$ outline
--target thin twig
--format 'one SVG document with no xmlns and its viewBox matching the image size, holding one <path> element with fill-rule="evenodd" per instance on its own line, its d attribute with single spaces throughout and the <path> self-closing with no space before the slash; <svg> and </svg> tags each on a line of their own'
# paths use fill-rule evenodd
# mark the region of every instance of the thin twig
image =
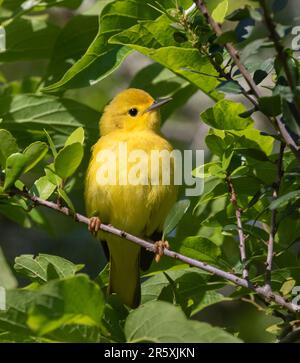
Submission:
<svg viewBox="0 0 300 363">
<path fill-rule="evenodd" d="M 298 115 L 300 115 L 300 99 L 298 95 L 297 86 L 288 64 L 288 57 L 281 42 L 281 39 L 277 31 L 274 23 L 271 16 L 266 3 L 265 0 L 259 0 L 259 2 L 263 11 L 264 20 L 267 28 L 269 32 L 269 37 L 273 43 L 277 52 L 279 61 L 283 67 L 289 87 L 293 93 L 295 100 L 295 105 L 297 109 Z"/>
<path fill-rule="evenodd" d="M 292 303 L 287 301 L 279 295 L 272 292 L 266 292 L 264 288 L 253 284 L 247 280 L 208 264 L 204 262 L 193 259 L 168 249 L 163 250 L 164 255 L 181 261 L 191 266 L 193 266 L 229 281 L 236 285 L 249 289 L 255 292 L 266 300 L 268 301 L 272 301 L 294 313 L 300 312 L 300 307 Z M 69 209 L 65 207 L 60 207 L 56 204 L 52 202 L 44 200 L 25 191 L 21 191 L 15 188 L 10 194 L 11 196 L 18 195 L 32 201 L 34 205 L 38 205 L 46 207 L 68 216 L 72 216 L 76 221 L 88 225 L 90 220 L 85 216 L 78 213 L 74 213 Z M 101 224 L 100 229 L 108 233 L 113 234 L 137 244 L 146 249 L 154 253 L 157 253 L 153 243 L 140 238 L 114 227 L 110 225 Z"/>
<path fill-rule="evenodd" d="M 266 289 L 271 290 L 271 278 L 272 264 L 274 253 L 274 246 L 275 236 L 277 231 L 276 218 L 277 212 L 274 208 L 271 213 L 270 234 L 269 233 L 268 248 L 267 257 L 265 265 L 266 265 L 265 284 Z M 274 184 L 273 189 L 272 199 L 274 200 L 278 198 L 281 182 L 283 175 L 283 158 L 285 146 L 285 143 L 280 143 L 280 149 L 279 154 L 277 162 L 277 175 L 276 180 Z"/>
<path fill-rule="evenodd" d="M 230 177 L 227 177 L 226 182 L 227 180 L 228 189 L 230 196 L 230 201 L 233 206 L 234 207 L 236 216 L 238 232 L 239 240 L 239 245 L 241 261 L 243 268 L 243 270 L 242 274 L 244 279 L 248 279 L 249 275 L 248 269 L 246 265 L 247 258 L 246 249 L 246 240 L 245 235 L 243 230 L 242 219 L 242 209 L 238 206 L 237 199 L 237 195 Z"/>
<path fill-rule="evenodd" d="M 237 51 L 234 46 L 230 43 L 225 43 L 224 45 L 232 59 L 240 71 L 250 88 L 256 97 L 260 97 L 260 92 L 257 86 L 249 73 L 243 64 L 241 63 L 239 55 Z M 217 36 L 222 36 L 223 32 L 220 25 L 215 21 L 209 13 L 207 8 L 203 0 L 194 0 L 197 6 L 204 16 L 207 22 L 212 28 Z"/>
<path fill-rule="evenodd" d="M 225 43 L 224 45 L 233 61 L 238 68 L 249 87 L 254 96 L 258 99 L 261 95 L 261 93 L 250 74 L 244 65 L 241 63 L 239 54 L 237 50 L 232 43 Z M 288 145 L 297 158 L 300 161 L 300 149 L 299 147 L 288 132 L 284 124 L 279 117 L 267 117 L 270 123 L 278 130 L 286 144 Z M 208 23 L 214 31 L 217 36 L 221 36 L 223 33 L 221 26 L 215 21 L 209 13 L 204 1 L 205 0 L 194 0 L 196 5 L 203 15 Z"/>
</svg>

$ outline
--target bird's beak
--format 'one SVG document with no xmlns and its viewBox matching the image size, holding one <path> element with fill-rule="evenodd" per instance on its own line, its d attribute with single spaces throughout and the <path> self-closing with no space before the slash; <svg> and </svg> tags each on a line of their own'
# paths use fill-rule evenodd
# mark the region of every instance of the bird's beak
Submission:
<svg viewBox="0 0 300 363">
<path fill-rule="evenodd" d="M 163 105 L 167 103 L 173 99 L 170 97 L 167 98 L 159 98 L 154 101 L 152 105 L 149 105 L 151 106 L 147 108 L 145 112 L 149 112 L 159 108 Z"/>
</svg>

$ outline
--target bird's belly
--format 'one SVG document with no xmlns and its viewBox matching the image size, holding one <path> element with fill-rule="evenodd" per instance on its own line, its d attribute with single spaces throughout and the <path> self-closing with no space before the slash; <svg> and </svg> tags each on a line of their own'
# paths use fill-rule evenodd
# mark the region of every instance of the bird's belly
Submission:
<svg viewBox="0 0 300 363">
<path fill-rule="evenodd" d="M 130 233 L 141 236 L 150 235 L 161 226 L 170 208 L 176 199 L 177 189 L 172 183 L 171 178 L 169 184 L 161 185 L 162 165 L 157 163 L 151 164 L 151 151 L 153 151 L 153 144 L 158 151 L 164 150 L 171 151 L 171 146 L 163 139 L 157 136 L 153 139 L 148 135 L 145 138 L 137 137 L 125 142 L 127 149 L 126 159 L 120 151 L 120 141 L 107 144 L 103 142 L 94 153 L 87 179 L 87 200 L 91 199 L 95 200 L 95 208 L 103 222 L 111 224 L 118 228 L 123 229 Z M 106 175 L 103 168 L 106 159 L 100 157 L 98 152 L 108 147 L 113 154 L 115 165 L 108 164 Z M 170 174 L 173 174 L 173 166 L 170 162 Z M 136 154 L 137 149 L 142 152 Z M 135 154 L 129 154 L 133 150 Z M 160 145 L 157 141 L 161 141 Z"/>
</svg>

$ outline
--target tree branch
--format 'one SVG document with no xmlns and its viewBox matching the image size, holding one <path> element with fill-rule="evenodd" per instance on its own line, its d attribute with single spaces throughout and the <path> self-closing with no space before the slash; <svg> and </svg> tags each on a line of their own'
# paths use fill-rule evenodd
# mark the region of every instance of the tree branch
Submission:
<svg viewBox="0 0 300 363">
<path fill-rule="evenodd" d="M 264 288 L 253 284 L 249 281 L 243 278 L 242 278 L 201 261 L 196 260 L 183 255 L 168 249 L 164 249 L 163 253 L 167 256 L 181 261 L 191 266 L 193 266 L 210 273 L 225 279 L 236 285 L 252 290 L 261 296 L 267 301 L 271 300 L 283 307 L 294 313 L 300 312 L 300 307 L 292 303 L 287 301 L 279 295 L 272 292 L 273 291 L 266 292 Z M 73 217 L 75 221 L 89 225 L 89 218 L 78 213 L 74 213 L 68 208 L 59 206 L 52 202 L 44 200 L 25 191 L 15 189 L 9 194 L 12 196 L 19 195 L 32 202 L 37 206 L 43 206 L 49 208 L 65 215 Z M 115 235 L 135 243 L 155 254 L 156 250 L 153 243 L 140 238 L 114 227 L 110 225 L 101 224 L 100 229 L 105 232 Z"/>
<path fill-rule="evenodd" d="M 276 51 L 278 55 L 278 58 L 284 70 L 288 84 L 290 88 L 293 93 L 298 114 L 300 116 L 300 99 L 298 95 L 297 89 L 297 85 L 294 79 L 288 64 L 288 57 L 281 42 L 281 38 L 277 32 L 276 27 L 273 21 L 267 6 L 265 0 L 259 0 L 259 2 L 263 11 L 264 20 L 267 28 L 269 32 L 269 37 L 274 44 Z"/>
<path fill-rule="evenodd" d="M 266 262 L 265 287 L 271 292 L 271 279 L 272 263 L 274 252 L 274 246 L 275 236 L 277 231 L 276 218 L 277 212 L 274 208 L 271 213 L 270 233 L 268 243 L 268 249 Z M 283 157 L 285 146 L 285 144 L 281 142 L 280 147 L 279 156 L 277 162 L 277 178 L 274 184 L 273 188 L 273 192 L 272 199 L 274 200 L 278 198 L 279 191 L 283 174 Z"/>
<path fill-rule="evenodd" d="M 224 45 L 235 64 L 238 68 L 253 94 L 257 100 L 261 95 L 260 91 L 255 83 L 251 75 L 243 64 L 241 63 L 239 54 L 236 48 L 230 43 L 226 43 Z M 278 117 L 274 118 L 270 118 L 267 116 L 272 125 L 276 127 L 285 142 L 290 148 L 297 158 L 300 161 L 300 149 L 291 136 L 288 132 L 284 124 Z M 209 13 L 204 1 L 205 0 L 194 0 L 196 5 L 203 15 L 208 23 L 214 31 L 217 36 L 222 36 L 223 32 L 220 25 L 215 21 Z"/>
<path fill-rule="evenodd" d="M 241 261 L 243 267 L 243 271 L 242 274 L 244 279 L 248 279 L 249 275 L 248 269 L 246 265 L 247 258 L 246 251 L 246 240 L 243 229 L 242 220 L 241 221 L 242 215 L 242 209 L 238 206 L 237 201 L 237 195 L 230 177 L 227 177 L 226 179 L 230 196 L 230 201 L 233 206 L 234 207 L 236 216 L 238 232 L 239 240 L 239 245 Z"/>
<path fill-rule="evenodd" d="M 226 43 L 224 45 L 232 59 L 240 71 L 253 93 L 257 98 L 260 97 L 260 92 L 257 86 L 252 78 L 250 74 L 245 67 L 241 62 L 238 52 L 235 48 L 231 43 Z M 217 36 L 222 36 L 223 32 L 220 26 L 212 17 L 209 13 L 207 8 L 203 0 L 195 0 L 196 5 L 204 16 L 207 22 L 215 32 Z"/>
</svg>

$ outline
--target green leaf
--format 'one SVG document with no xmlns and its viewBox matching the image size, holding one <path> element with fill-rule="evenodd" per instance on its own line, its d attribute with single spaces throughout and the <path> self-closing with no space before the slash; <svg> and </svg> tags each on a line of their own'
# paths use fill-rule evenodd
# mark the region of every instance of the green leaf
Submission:
<svg viewBox="0 0 300 363">
<path fill-rule="evenodd" d="M 39 335 L 43 335 L 53 331 L 61 327 L 66 324 L 76 324 L 100 327 L 105 303 L 103 295 L 98 285 L 90 280 L 87 275 L 79 275 L 59 280 L 54 280 L 42 286 L 37 292 L 33 303 L 29 313 L 29 317 L 27 321 L 28 326 Z"/>
<path fill-rule="evenodd" d="M 33 291 L 21 289 L 14 290 L 7 290 L 6 299 L 7 311 L 0 311 L 0 330 L 9 331 L 15 334 L 21 334 L 30 337 L 31 333 L 26 323 L 27 319 L 27 310 L 29 306 L 33 300 L 35 296 L 35 292 Z"/>
<path fill-rule="evenodd" d="M 212 15 L 213 19 L 218 23 L 223 23 L 228 9 L 228 0 L 223 0 L 222 2 L 221 0 L 213 11 L 211 15 Z"/>
<path fill-rule="evenodd" d="M 269 207 L 272 211 L 273 210 L 284 207 L 289 203 L 292 202 L 294 202 L 300 198 L 300 190 L 297 190 L 290 192 L 279 197 L 273 201 L 271 203 Z"/>
<path fill-rule="evenodd" d="M 43 176 L 41 177 L 35 181 L 34 185 L 31 190 L 33 194 L 39 197 L 44 200 L 46 200 L 52 195 L 56 188 L 56 184 L 55 186 L 52 182 L 50 182 L 47 176 Z"/>
<path fill-rule="evenodd" d="M 165 302 L 157 301 L 151 301 L 131 312 L 125 322 L 125 334 L 128 342 L 175 343 L 225 342 L 239 342 L 241 341 L 220 328 L 213 327 L 206 323 L 201 323 L 197 321 L 192 321 L 187 319 L 181 309 Z"/>
<path fill-rule="evenodd" d="M 13 132 L 18 141 L 23 144 L 28 144 L 28 139 L 39 140 L 45 137 L 44 128 L 51 136 L 56 147 L 64 145 L 67 137 L 78 127 L 83 127 L 86 133 L 89 145 L 93 144 L 96 140 L 98 135 L 98 123 L 101 115 L 93 109 L 73 100 L 50 96 L 32 95 L 18 95 L 13 97 L 0 96 L 0 118 L 4 118 L 2 122 L 3 127 Z"/>
<path fill-rule="evenodd" d="M 190 200 L 186 199 L 184 200 L 178 201 L 172 208 L 167 217 L 164 223 L 163 230 L 163 236 L 165 236 L 169 234 L 178 224 L 184 215 L 187 211 L 190 205 Z"/>
<path fill-rule="evenodd" d="M 53 156 L 54 156 L 54 159 L 57 155 L 57 151 L 53 141 L 51 137 L 47 131 L 45 129 L 44 132 L 46 135 L 48 142 L 49 145 Z"/>
<path fill-rule="evenodd" d="M 13 153 L 17 153 L 19 149 L 16 140 L 11 134 L 8 130 L 0 129 L 0 166 L 1 164 L 4 168 L 5 167 L 7 158 Z"/>
<path fill-rule="evenodd" d="M 153 276 L 146 280 L 142 285 L 142 305 L 149 301 L 158 300 L 173 302 L 173 290 L 175 287 L 176 297 L 176 303 L 179 304 L 188 316 L 194 315 L 205 307 L 212 305 L 218 302 L 226 300 L 224 296 L 214 291 L 222 286 L 222 284 L 214 282 L 210 282 L 211 276 L 207 273 L 196 268 L 184 268 L 186 269 L 174 270 L 169 270 L 164 273 L 160 273 Z M 167 276 L 173 281 L 171 286 Z"/>
<path fill-rule="evenodd" d="M 4 255 L 2 250 L 0 246 L 0 267 L 1 265 L 0 272 L 0 287 L 3 287 L 7 289 L 11 289 L 16 287 L 18 283 L 7 262 Z"/>
<path fill-rule="evenodd" d="M 222 160 L 222 169 L 226 171 L 229 167 L 234 154 L 234 151 L 231 150 L 231 148 L 228 148 L 223 155 Z"/>
<path fill-rule="evenodd" d="M 159 14 L 154 9 L 149 6 L 145 6 L 144 1 L 136 0 L 126 1 L 118 0 L 108 3 L 103 9 L 99 18 L 99 28 L 98 33 L 93 41 L 85 53 L 64 75 L 59 81 L 44 88 L 44 92 L 56 92 L 71 88 L 86 87 L 94 84 L 100 81 L 117 69 L 126 57 L 131 53 L 131 49 L 124 46 L 108 44 L 108 41 L 111 36 L 133 25 L 142 20 L 156 18 Z"/>
<path fill-rule="evenodd" d="M 23 200 L 14 198 L 11 198 L 13 199 L 3 201 L 2 202 L 0 198 L 0 211 L 2 215 L 20 225 L 25 228 L 30 228 L 32 225 L 30 215 L 26 209 L 26 204 Z"/>
<path fill-rule="evenodd" d="M 69 208 L 74 212 L 75 212 L 75 208 L 71 200 L 68 196 L 66 192 L 63 189 L 59 188 L 58 189 L 58 193 L 59 195 L 64 201 L 68 207 Z"/>
<path fill-rule="evenodd" d="M 84 129 L 81 127 L 80 127 L 73 131 L 73 132 L 68 138 L 66 141 L 64 146 L 66 147 L 67 146 L 76 143 L 80 143 L 82 146 L 84 143 Z"/>
<path fill-rule="evenodd" d="M 24 149 L 23 154 L 26 160 L 26 166 L 24 171 L 25 173 L 32 169 L 37 163 L 43 159 L 46 154 L 48 150 L 48 147 L 46 143 L 37 141 L 38 142 L 33 143 Z"/>
<path fill-rule="evenodd" d="M 239 21 L 249 17 L 249 9 L 245 7 L 246 8 L 242 8 L 234 10 L 233 12 L 226 16 L 226 20 L 235 21 Z"/>
<path fill-rule="evenodd" d="M 61 31 L 58 36 L 53 50 L 51 59 L 48 67 L 46 85 L 59 81 L 68 70 L 70 68 L 70 64 L 73 64 L 81 58 L 84 54 L 96 35 L 98 30 L 98 16 L 94 15 L 80 15 L 73 16 L 67 23 Z"/>
<path fill-rule="evenodd" d="M 268 116 L 276 116 L 282 113 L 281 104 L 281 96 L 279 95 L 277 95 L 275 96 L 260 97 L 259 100 L 259 107 L 262 112 Z"/>
<path fill-rule="evenodd" d="M 19 18 L 10 23 L 5 27 L 6 37 L 6 49 L 7 50 L 0 52 L 0 62 L 13 62 L 22 60 L 45 59 L 50 56 L 57 36 L 59 32 L 59 27 L 40 19 L 29 18 Z"/>
<path fill-rule="evenodd" d="M 216 87 L 216 90 L 219 91 L 227 93 L 240 94 L 241 92 L 241 87 L 237 81 L 223 81 L 221 84 Z"/>
<path fill-rule="evenodd" d="M 217 129 L 224 130 L 242 130 L 246 128 L 254 122 L 251 118 L 243 118 L 239 116 L 241 113 L 245 112 L 246 109 L 244 105 L 228 100 L 221 100 L 214 105 L 214 107 L 208 109 L 201 114 L 201 117 L 206 124 Z"/>
<path fill-rule="evenodd" d="M 76 142 L 66 146 L 60 150 L 57 156 L 54 161 L 55 171 L 62 179 L 66 179 L 75 173 L 81 162 L 83 157 L 83 148 L 81 143 Z"/>
<path fill-rule="evenodd" d="M 27 172 L 35 166 L 38 162 L 42 160 L 48 151 L 48 147 L 45 143 L 37 141 L 37 142 L 33 143 L 26 148 L 23 153 L 15 153 L 9 156 L 6 162 L 4 190 L 6 190 L 15 183 L 15 182 L 22 174 Z"/>
<path fill-rule="evenodd" d="M 74 276 L 77 272 L 84 267 L 81 265 L 76 265 L 69 261 L 61 257 L 52 255 L 44 254 L 40 254 L 35 257 L 32 255 L 22 255 L 16 258 L 14 267 L 17 272 L 29 277 L 32 281 L 36 281 L 40 283 L 44 283 L 53 279 L 58 278 L 62 278 Z"/>
<path fill-rule="evenodd" d="M 186 79 L 213 98 L 217 99 L 222 97 L 214 91 L 219 82 L 216 78 L 217 74 L 206 56 L 201 55 L 197 49 L 190 47 L 183 47 L 178 45 L 173 37 L 173 31 L 170 25 L 170 20 L 167 16 L 163 15 L 154 21 L 143 21 L 136 25 L 110 38 L 109 42 L 112 44 L 119 44 L 127 46 L 149 57 L 155 61 L 161 64 L 176 74 Z"/>
<path fill-rule="evenodd" d="M 221 253 L 220 247 L 215 244 L 209 240 L 200 236 L 192 236 L 190 237 L 186 237 L 181 243 L 179 247 L 179 252 L 189 257 L 206 262 L 213 263 L 217 264 Z"/>
</svg>

